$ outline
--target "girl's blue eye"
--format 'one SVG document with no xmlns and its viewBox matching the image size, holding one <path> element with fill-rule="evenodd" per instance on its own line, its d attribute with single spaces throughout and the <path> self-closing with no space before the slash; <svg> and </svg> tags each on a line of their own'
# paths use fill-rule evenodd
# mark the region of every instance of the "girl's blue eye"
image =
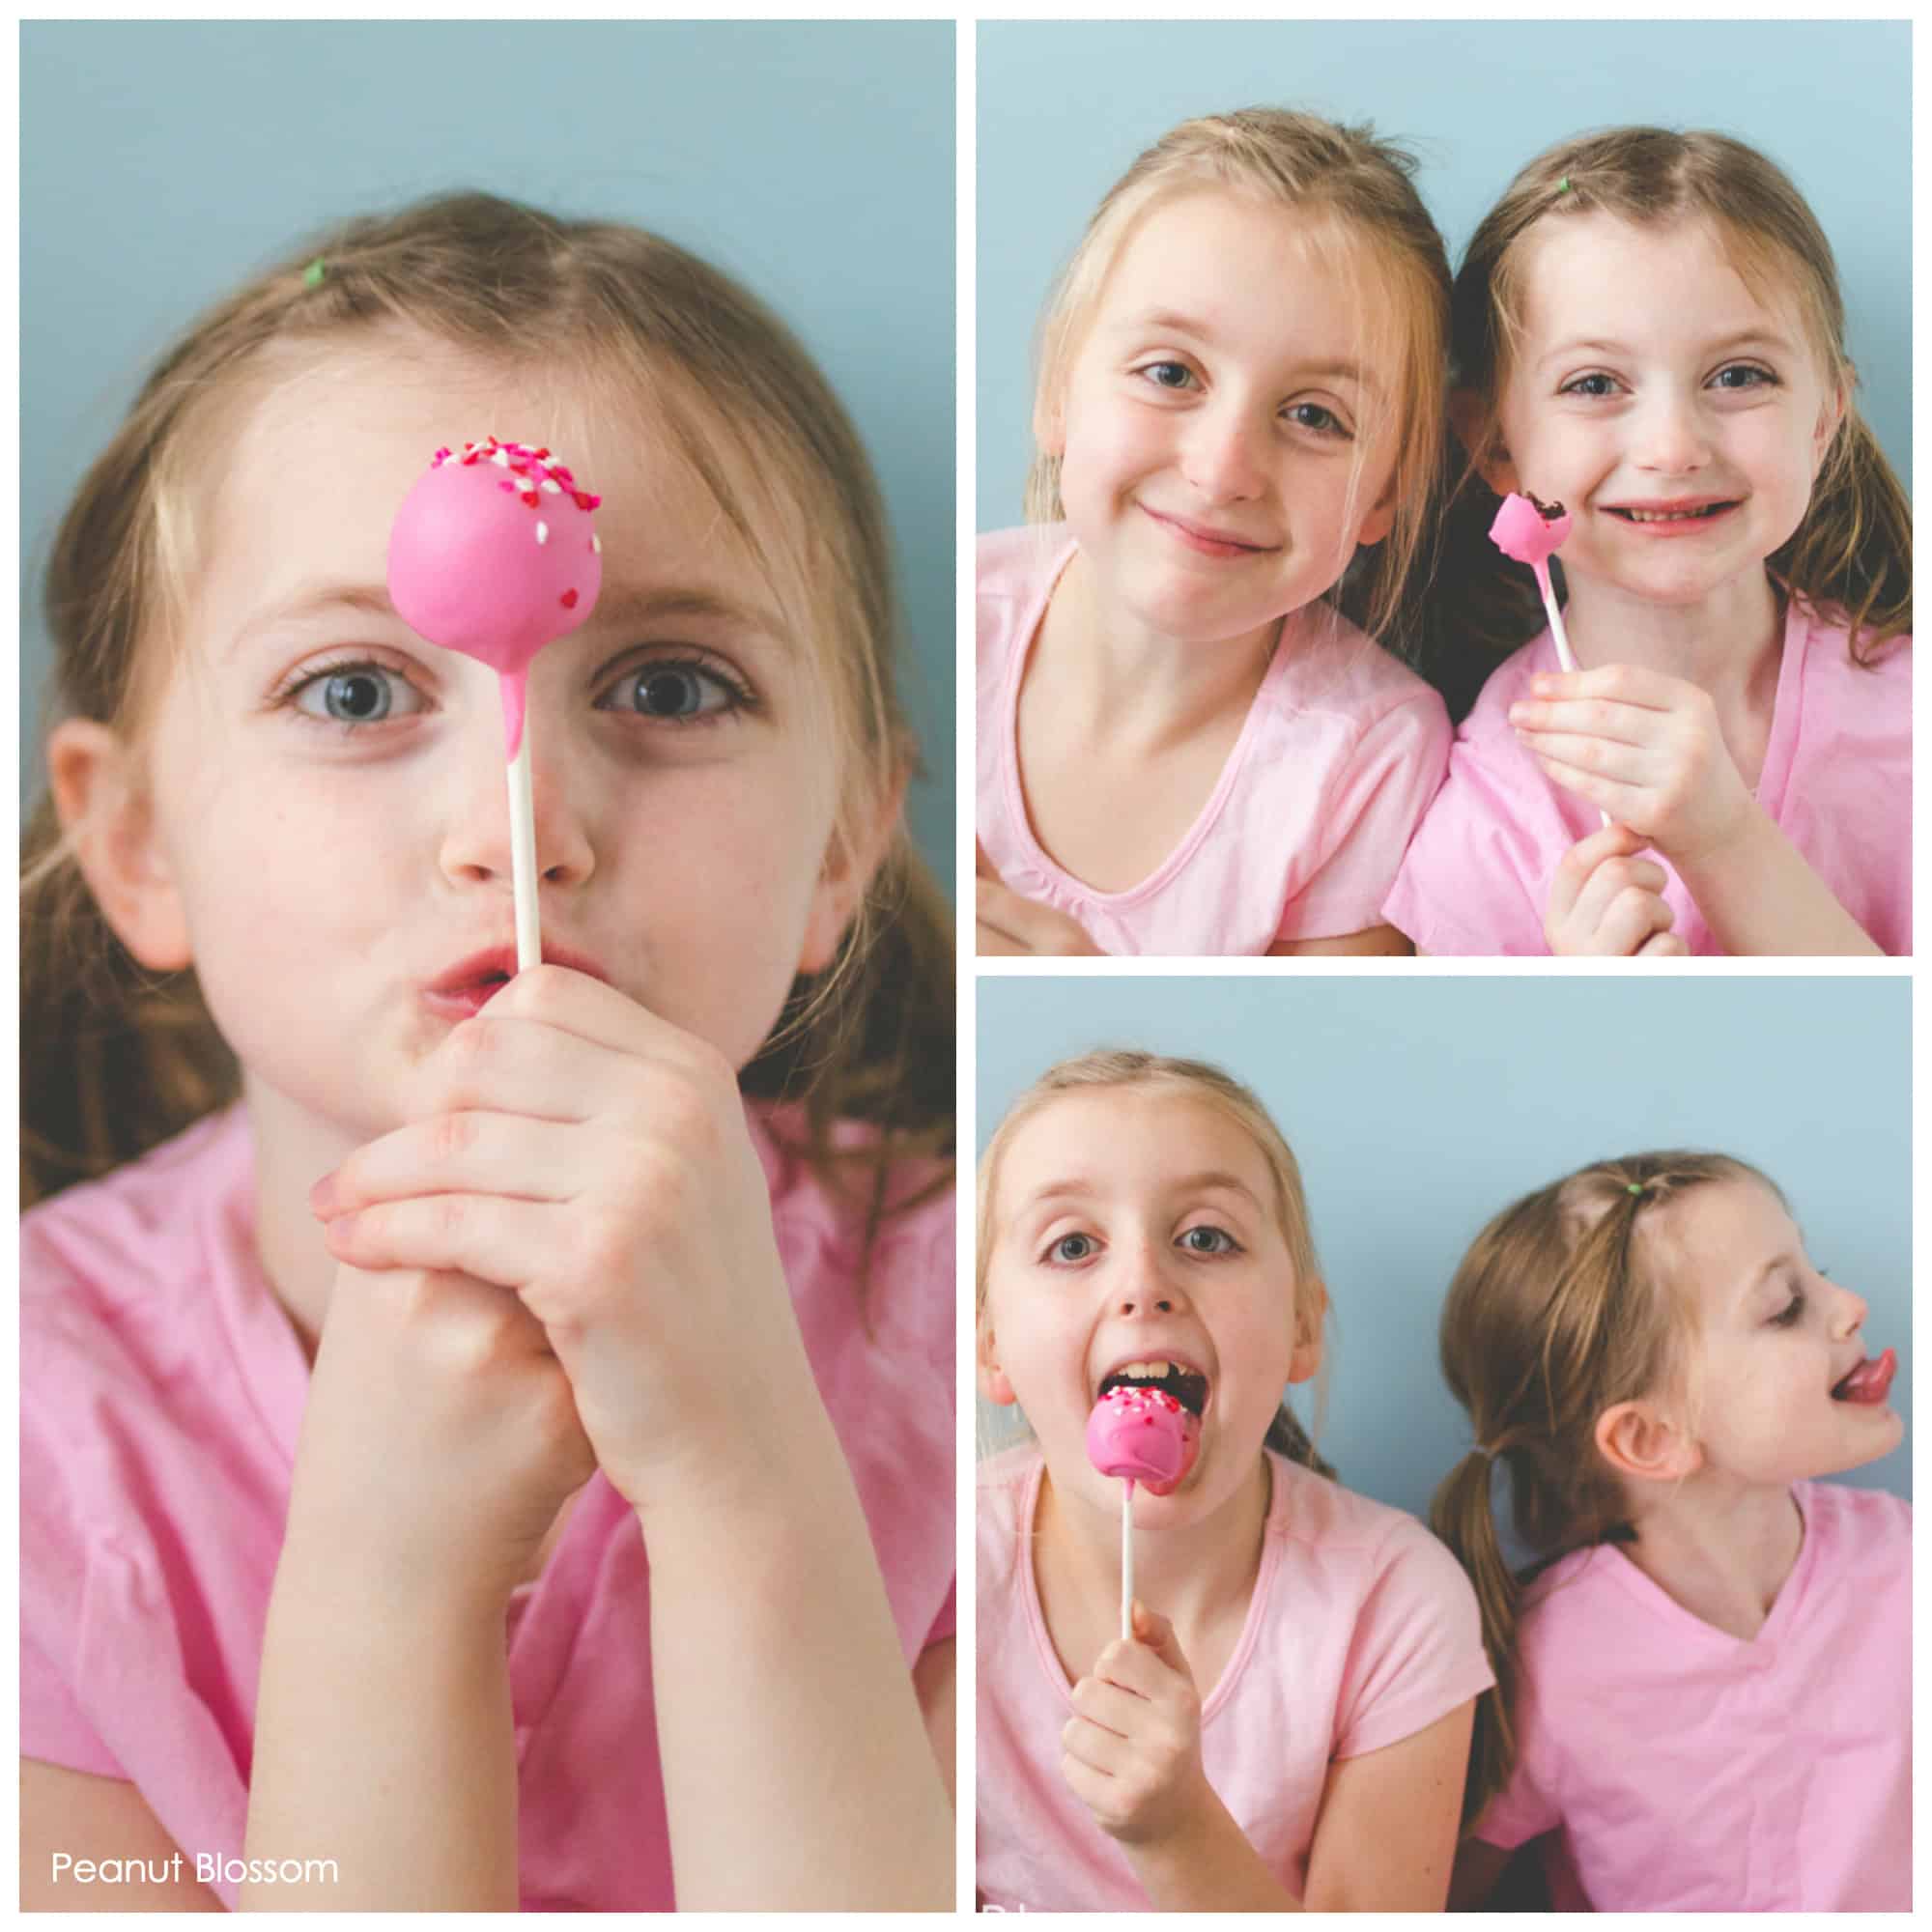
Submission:
<svg viewBox="0 0 1932 1932">
<path fill-rule="evenodd" d="M 1335 413 L 1323 406 L 1311 403 L 1293 405 L 1287 412 L 1288 418 L 1299 426 L 1322 435 L 1346 436 L 1348 432 Z"/>
<path fill-rule="evenodd" d="M 402 696 L 418 696 L 406 678 L 386 667 L 376 663 L 352 663 L 327 668 L 306 678 L 289 694 L 297 710 L 307 717 L 353 725 L 380 723 L 396 714 Z"/>
<path fill-rule="evenodd" d="M 1768 371 L 1753 365 L 1728 365 L 1719 371 L 1714 379 L 1716 385 L 1736 390 L 1776 384 L 1778 380 Z"/>
<path fill-rule="evenodd" d="M 1184 388 L 1193 381 L 1192 374 L 1184 364 L 1170 359 L 1147 365 L 1139 373 L 1156 386 L 1175 389 Z"/>
<path fill-rule="evenodd" d="M 1097 1245 L 1090 1235 L 1076 1233 L 1061 1236 L 1051 1246 L 1048 1251 L 1050 1259 L 1065 1262 L 1079 1262 L 1097 1250 Z"/>
<path fill-rule="evenodd" d="M 1235 1252 L 1237 1246 L 1233 1237 L 1225 1230 L 1209 1225 L 1204 1224 L 1186 1230 L 1179 1237 L 1179 1244 L 1192 1253 L 1203 1254 L 1221 1254 Z"/>
<path fill-rule="evenodd" d="M 748 701 L 746 694 L 709 666 L 690 661 L 660 661 L 643 665 L 625 673 L 611 688 L 609 701 L 600 701 L 600 708 L 629 711 L 649 719 L 679 724 L 740 708 Z"/>
<path fill-rule="evenodd" d="M 1615 380 L 1600 372 L 1579 377 L 1563 385 L 1562 393 L 1581 395 L 1596 398 L 1607 397 L 1615 391 Z"/>
</svg>

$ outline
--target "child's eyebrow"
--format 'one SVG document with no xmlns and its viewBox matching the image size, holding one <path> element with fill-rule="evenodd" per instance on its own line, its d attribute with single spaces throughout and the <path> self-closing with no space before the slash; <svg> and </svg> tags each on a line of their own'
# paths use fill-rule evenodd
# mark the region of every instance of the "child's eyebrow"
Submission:
<svg viewBox="0 0 1932 1932">
<path fill-rule="evenodd" d="M 1765 1288 L 1781 1272 L 1796 1267 L 1798 1256 L 1790 1252 L 1781 1252 L 1769 1260 L 1751 1275 L 1740 1299 L 1747 1303 L 1757 1298 Z"/>
<path fill-rule="evenodd" d="M 619 586 L 603 591 L 594 616 L 599 623 L 627 629 L 680 618 L 700 618 L 721 621 L 736 628 L 754 630 L 781 643 L 788 640 L 788 635 L 773 613 L 761 607 L 708 588 L 637 589 Z"/>
</svg>

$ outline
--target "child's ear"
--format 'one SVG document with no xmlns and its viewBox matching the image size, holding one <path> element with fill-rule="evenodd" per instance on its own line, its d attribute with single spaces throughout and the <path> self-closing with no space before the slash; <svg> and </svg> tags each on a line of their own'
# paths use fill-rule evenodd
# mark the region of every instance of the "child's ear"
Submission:
<svg viewBox="0 0 1932 1932">
<path fill-rule="evenodd" d="M 987 1402 L 1000 1406 L 1012 1406 L 1017 1399 L 1010 1382 L 998 1361 L 997 1345 L 990 1322 L 982 1317 L 978 1325 L 976 1339 L 977 1382 L 980 1393 Z"/>
<path fill-rule="evenodd" d="M 76 863 L 110 926 L 135 959 L 153 972 L 185 970 L 193 959 L 184 907 L 156 834 L 150 797 L 132 751 L 110 727 L 94 720 L 74 719 L 62 722 L 50 735 L 48 749 L 49 783 L 60 822 L 74 843 Z"/>
<path fill-rule="evenodd" d="M 1297 1295 L 1296 1331 L 1288 1378 L 1291 1384 L 1308 1381 L 1321 1368 L 1324 1350 L 1323 1336 L 1328 1298 L 1324 1285 L 1318 1280 L 1301 1286 Z"/>
<path fill-rule="evenodd" d="M 834 827 L 810 905 L 797 972 L 808 975 L 825 971 L 838 955 L 838 946 L 899 827 L 904 791 L 911 768 L 909 759 L 900 761 L 893 777 L 854 817 L 855 823 Z"/>
<path fill-rule="evenodd" d="M 1702 1463 L 1701 1452 L 1692 1438 L 1648 1402 L 1634 1401 L 1613 1405 L 1597 1419 L 1595 1440 L 1602 1455 L 1620 1475 L 1641 1481 L 1673 1482 L 1692 1474 Z"/>
<path fill-rule="evenodd" d="M 1509 453 L 1493 422 L 1486 426 L 1486 408 L 1481 394 L 1473 388 L 1460 387 L 1451 390 L 1448 406 L 1451 427 L 1466 454 L 1475 461 L 1478 472 L 1498 497 L 1520 492 L 1520 480 Z"/>
<path fill-rule="evenodd" d="M 1064 456 L 1065 440 L 1064 417 L 1064 386 L 1049 397 L 1043 385 L 1037 393 L 1033 414 L 1033 431 L 1038 450 L 1047 457 L 1058 458 Z"/>
</svg>

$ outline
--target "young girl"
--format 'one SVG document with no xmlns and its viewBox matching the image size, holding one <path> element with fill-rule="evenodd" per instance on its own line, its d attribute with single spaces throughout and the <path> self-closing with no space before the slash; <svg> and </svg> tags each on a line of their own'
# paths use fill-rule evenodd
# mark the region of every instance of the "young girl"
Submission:
<svg viewBox="0 0 1932 1932">
<path fill-rule="evenodd" d="M 1863 1301 L 1814 1267 L 1780 1192 L 1747 1164 L 1722 1155 L 1662 1152 L 1596 1164 L 1525 1198 L 1490 1222 L 1462 1264 L 1442 1317 L 1442 1360 L 1451 1388 L 1469 1412 L 1475 1446 L 1436 1492 L 1432 1520 L 1475 1580 L 1497 1687 L 1479 1706 L 1466 1809 L 1475 1831 L 1458 1861 L 1457 1903 L 1481 1904 L 1514 1847 L 1546 1834 L 1553 1903 L 1584 1910 L 1904 1911 L 1911 1907 L 1911 1508 L 1893 1496 L 1812 1480 L 1870 1463 L 1898 1445 L 1904 1425 L 1886 1402 L 1896 1359 L 1866 1355 Z M 1517 1536 L 1541 1561 L 1520 1579 L 1504 1563 L 1491 1497 L 1496 1463 L 1507 1472 Z"/>
<path fill-rule="evenodd" d="M 649 235 L 466 194 L 342 227 L 210 311 L 157 368 L 66 517 L 49 571 L 66 714 L 49 746 L 54 804 L 35 823 L 23 930 L 29 1196 L 88 1174 L 29 1214 L 22 1236 L 22 1873 L 28 1903 L 99 1906 L 61 1857 L 132 1860 L 113 1903 L 413 1908 L 945 1905 L 951 1901 L 952 1534 L 951 938 L 897 814 L 911 746 L 893 693 L 893 609 L 882 507 L 844 412 L 782 326 L 717 271 Z M 492 431 L 555 445 L 602 497 L 603 595 L 589 622 L 537 658 L 529 687 L 545 964 L 515 979 L 500 706 L 492 670 L 410 633 L 384 593 L 389 520 L 437 446 Z"/>
<path fill-rule="evenodd" d="M 1857 408 L 1830 244 L 1796 188 L 1768 159 L 1726 136 L 1630 128 L 1565 143 L 1528 164 L 1477 231 L 1456 283 L 1454 414 L 1471 464 L 1435 605 L 1468 643 L 1513 649 L 1459 730 L 1447 781 L 1412 844 L 1385 913 L 1423 952 L 1466 953 L 1910 952 L 1911 545 L 1909 503 Z M 1576 673 L 1562 674 L 1529 573 L 1488 541 L 1498 491 L 1560 501 L 1574 522 L 1559 557 Z"/>
<path fill-rule="evenodd" d="M 981 1463 L 978 1521 L 978 1878 L 983 1900 L 1002 1909 L 1440 1909 L 1446 1893 L 1473 1697 L 1491 1682 L 1469 1588 L 1449 1556 L 1412 1519 L 1339 1488 L 1281 1399 L 1321 1368 L 1326 1301 L 1294 1157 L 1255 1095 L 1214 1067 L 1140 1053 L 1104 1051 L 1056 1065 L 1017 1100 L 986 1149 L 979 1179 L 978 1351 L 982 1394 L 1022 1407 L 1037 1439 Z M 1134 1639 L 1120 1638 L 1121 1488 L 1091 1465 L 1083 1436 L 1093 1403 L 1122 1375 L 1161 1379 L 1201 1420 L 1198 1458 L 1170 1495 L 1137 1490 Z"/>
<path fill-rule="evenodd" d="M 1299 114 L 1261 109 L 1183 123 L 1140 157 L 1102 202 L 1045 312 L 1034 421 L 1038 449 L 1027 505 L 1036 527 L 982 537 L 979 555 L 979 941 L 980 952 L 1201 954 L 1403 950 L 1378 911 L 1414 824 L 1441 779 L 1450 729 L 1439 698 L 1348 620 L 1385 627 L 1421 546 L 1440 456 L 1448 276 L 1441 241 L 1410 183 L 1411 158 L 1370 133 Z"/>
</svg>

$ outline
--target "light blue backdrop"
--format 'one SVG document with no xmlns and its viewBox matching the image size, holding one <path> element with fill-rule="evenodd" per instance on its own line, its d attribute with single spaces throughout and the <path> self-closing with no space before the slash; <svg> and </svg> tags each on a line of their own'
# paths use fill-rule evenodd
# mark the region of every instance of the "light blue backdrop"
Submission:
<svg viewBox="0 0 1932 1932">
<path fill-rule="evenodd" d="M 1451 264 L 1518 168 L 1553 141 L 1591 128 L 1636 122 L 1721 129 L 1761 148 L 1796 179 L 1834 247 L 1850 316 L 1850 349 L 1862 373 L 1861 403 L 1900 477 L 1911 481 L 1911 27 L 1904 22 L 1577 21 L 984 23 L 978 35 L 978 528 L 1000 528 L 1022 521 L 1021 493 L 1029 461 L 1032 335 L 1041 301 L 1101 196 L 1138 153 L 1177 122 L 1203 113 L 1263 103 L 1300 106 L 1341 120 L 1368 120 L 1420 153 L 1419 187 L 1449 245 Z"/>
<path fill-rule="evenodd" d="M 1482 1225 L 1508 1202 L 1595 1158 L 1675 1145 L 1719 1150 L 1757 1164 L 1787 1192 L 1815 1262 L 1869 1300 L 1865 1335 L 1871 1354 L 1893 1345 L 1902 1361 L 1891 1402 L 1911 1416 L 1911 987 L 1904 980 L 1315 977 L 1169 980 L 1109 976 L 1103 979 L 981 978 L 979 989 L 979 1139 L 982 1147 L 1013 1096 L 1057 1059 L 1105 1044 L 1209 1059 L 1249 1083 L 1270 1109 L 1300 1160 L 1319 1250 L 1335 1307 L 1328 1420 L 1321 1443 L 1348 1487 L 1417 1514 L 1468 1440 L 1467 1421 L 1441 1380 L 1435 1352 L 1440 1303 L 1456 1264 Z M 1910 1425 L 1893 1454 L 1842 1479 L 1911 1495 Z"/>
<path fill-rule="evenodd" d="M 920 662 L 911 696 L 932 776 L 913 799 L 914 830 L 944 879 L 952 873 L 955 242 L 953 26 L 947 23 L 28 23 L 21 29 L 21 286 L 23 540 L 23 783 L 35 790 L 36 703 L 46 667 L 37 568 L 71 487 L 111 432 L 147 363 L 174 330 L 232 283 L 327 217 L 472 185 L 568 213 L 624 217 L 666 234 L 745 281 L 796 329 L 845 400 L 881 472 L 899 546 L 909 625 Z"/>
</svg>

